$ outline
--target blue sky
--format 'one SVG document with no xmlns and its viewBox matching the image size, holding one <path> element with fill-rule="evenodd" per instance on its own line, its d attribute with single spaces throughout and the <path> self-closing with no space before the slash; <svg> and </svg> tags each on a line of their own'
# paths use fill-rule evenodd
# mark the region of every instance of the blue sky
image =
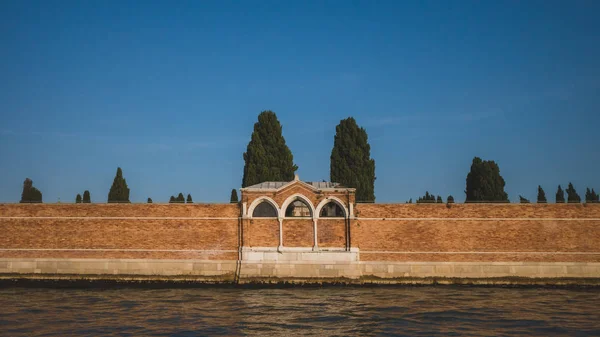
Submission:
<svg viewBox="0 0 600 337">
<path fill-rule="evenodd" d="M 180 192 L 191 193 L 196 202 L 228 202 L 230 190 L 241 186 L 244 153 L 258 112 L 269 109 L 277 113 L 302 180 L 329 180 L 329 161 L 335 128 L 341 119 L 352 116 L 367 130 L 376 167 L 376 196 L 378 202 L 402 202 L 430 192 L 464 201 L 465 179 L 473 156 L 498 161 L 511 202 L 520 194 L 535 200 L 537 184 L 541 184 L 552 201 L 557 185 L 572 181 L 582 196 L 587 186 L 600 190 L 600 30 L 598 1 L 233 1 L 3 1 L 0 5 L 0 173 L 0 202 L 17 202 L 26 176 L 43 192 L 45 202 L 70 202 L 87 188 L 94 202 L 105 202 L 117 166 L 122 167 L 131 191 L 132 202 L 163 201 Z"/>
</svg>

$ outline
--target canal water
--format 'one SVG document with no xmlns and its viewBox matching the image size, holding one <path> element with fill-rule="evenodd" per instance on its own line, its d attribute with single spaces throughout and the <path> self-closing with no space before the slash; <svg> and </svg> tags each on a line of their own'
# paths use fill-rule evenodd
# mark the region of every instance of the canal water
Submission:
<svg viewBox="0 0 600 337">
<path fill-rule="evenodd" d="M 512 288 L 442 286 L 346 287 L 243 288 L 223 287 L 179 288 L 99 287 L 88 289 L 9 286 L 0 286 L 0 336 L 69 336 L 73 335 L 150 336 L 235 336 L 239 335 L 278 336 L 306 335 L 311 336 L 541 336 L 600 336 L 600 289 Z"/>
</svg>

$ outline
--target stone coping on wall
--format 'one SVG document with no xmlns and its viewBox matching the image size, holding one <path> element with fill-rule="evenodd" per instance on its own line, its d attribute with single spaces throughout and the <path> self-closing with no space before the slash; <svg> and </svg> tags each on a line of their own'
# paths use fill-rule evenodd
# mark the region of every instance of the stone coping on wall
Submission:
<svg viewBox="0 0 600 337">
<path fill-rule="evenodd" d="M 319 283 L 323 281 L 345 283 L 426 283 L 433 278 L 441 279 L 449 283 L 464 283 L 473 280 L 485 284 L 531 284 L 533 280 L 545 280 L 541 284 L 588 284 L 586 279 L 600 280 L 600 263 L 494 262 L 485 263 L 477 262 L 357 262 L 321 261 L 317 263 L 306 261 L 259 261 L 173 260 L 130 259 L 49 259 L 1 258 L 0 263 L 0 279 L 43 279 L 54 277 L 78 279 L 89 277 L 113 279 L 127 279 L 133 276 L 143 277 L 148 280 L 162 281 L 169 277 L 183 277 L 187 281 L 229 283 L 266 282 Z"/>
</svg>

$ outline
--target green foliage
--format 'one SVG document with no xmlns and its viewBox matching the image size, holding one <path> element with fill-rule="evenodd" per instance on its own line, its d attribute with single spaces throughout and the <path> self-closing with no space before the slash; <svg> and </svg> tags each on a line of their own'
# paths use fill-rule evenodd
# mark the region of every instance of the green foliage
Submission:
<svg viewBox="0 0 600 337">
<path fill-rule="evenodd" d="M 26 178 L 23 185 L 22 197 L 21 198 L 20 203 L 42 203 L 42 193 L 37 188 L 33 187 L 33 183 L 31 179 L 27 178 Z"/>
<path fill-rule="evenodd" d="M 147 203 L 153 203 L 153 200 L 150 198 L 148 198 L 147 201 Z"/>
<path fill-rule="evenodd" d="M 541 186 L 539 184 L 538 188 L 537 203 L 547 203 L 547 199 L 546 198 L 545 193 Z"/>
<path fill-rule="evenodd" d="M 585 197 L 586 203 L 596 203 L 600 202 L 599 199 L 599 195 L 595 192 L 593 188 L 592 187 L 591 192 L 589 188 L 587 188 Z"/>
<path fill-rule="evenodd" d="M 186 202 L 189 203 L 193 203 L 193 202 L 191 194 L 188 194 L 187 197 Z"/>
<path fill-rule="evenodd" d="M 114 179 L 108 195 L 108 203 L 129 203 L 129 195 L 130 191 L 127 185 L 126 181 L 123 177 L 122 169 L 119 166 L 117 169 L 116 175 Z"/>
<path fill-rule="evenodd" d="M 78 203 L 82 203 L 82 198 L 80 194 L 77 194 L 76 197 L 76 201 L 74 202 Z"/>
<path fill-rule="evenodd" d="M 236 189 L 232 189 L 231 192 L 230 199 L 230 203 L 238 203 L 239 201 Z"/>
<path fill-rule="evenodd" d="M 435 195 L 431 194 L 430 195 L 428 191 L 427 190 L 425 196 L 421 197 L 418 198 L 417 203 L 436 203 L 436 199 Z M 441 198 L 438 199 L 441 200 Z"/>
<path fill-rule="evenodd" d="M 437 197 L 437 203 L 443 203 L 443 200 L 441 196 L 439 194 Z"/>
<path fill-rule="evenodd" d="M 504 190 L 505 182 L 500 173 L 499 166 L 493 161 L 485 161 L 478 157 L 475 157 L 472 162 L 471 169 L 466 178 L 466 202 L 509 202 L 507 193 Z"/>
<path fill-rule="evenodd" d="M 245 162 L 243 176 L 242 187 L 246 187 L 266 181 L 290 181 L 294 179 L 294 173 L 298 168 L 293 162 L 293 157 L 292 153 L 288 147 L 282 134 L 282 128 L 275 113 L 271 111 L 262 111 L 258 117 L 258 122 L 254 124 L 254 130 L 251 136 L 251 139 L 243 156 Z"/>
<path fill-rule="evenodd" d="M 520 203 L 530 203 L 530 201 L 529 200 L 525 198 L 520 195 L 519 196 Z"/>
<path fill-rule="evenodd" d="M 449 195 L 447 198 L 447 202 L 448 204 L 453 203 L 454 203 L 454 199 L 452 195 Z"/>
<path fill-rule="evenodd" d="M 564 192 L 559 184 L 558 187 L 556 194 L 555 201 L 557 203 L 564 203 L 565 201 Z"/>
<path fill-rule="evenodd" d="M 354 118 L 350 117 L 341 121 L 336 127 L 336 133 L 334 139 L 334 144 L 330 159 L 330 180 L 351 188 L 356 188 L 356 202 L 375 202 L 374 190 L 375 172 L 375 162 L 370 156 L 370 147 L 366 130 L 358 126 Z"/>
<path fill-rule="evenodd" d="M 185 203 L 185 199 L 183 194 L 181 193 L 179 193 L 176 199 L 176 202 L 181 203 Z"/>
<path fill-rule="evenodd" d="M 569 183 L 568 187 L 566 191 L 567 195 L 567 202 L 570 203 L 579 203 L 581 202 L 581 198 L 580 197 L 577 193 L 572 183 Z"/>
<path fill-rule="evenodd" d="M 91 203 L 91 201 L 90 192 L 87 190 L 85 190 L 83 194 L 83 198 L 82 202 L 85 203 Z"/>
<path fill-rule="evenodd" d="M 169 202 L 170 203 L 175 203 L 177 202 L 175 197 L 173 196 L 171 196 Z"/>
</svg>

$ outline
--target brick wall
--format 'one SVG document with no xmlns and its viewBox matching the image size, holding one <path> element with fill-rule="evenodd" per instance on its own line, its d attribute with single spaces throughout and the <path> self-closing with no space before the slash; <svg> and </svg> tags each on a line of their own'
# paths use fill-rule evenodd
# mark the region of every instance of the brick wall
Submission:
<svg viewBox="0 0 600 337">
<path fill-rule="evenodd" d="M 353 247 L 360 247 L 360 259 L 366 261 L 463 261 L 600 262 L 600 205 L 570 204 L 527 205 L 513 204 L 455 204 L 449 208 L 442 204 L 427 205 L 405 204 L 356 204 L 358 218 L 351 221 L 350 238 Z M 235 204 L 40 204 L 34 205 L 0 204 L 0 257 L 148 258 L 165 259 L 189 258 L 200 259 L 237 259 L 239 220 L 239 206 Z M 278 223 L 276 219 L 243 219 L 244 245 L 260 247 L 276 247 L 279 243 Z M 313 247 L 313 223 L 311 219 L 285 219 L 283 225 L 284 247 Z M 319 247 L 343 247 L 346 241 L 343 220 L 319 219 L 318 224 Z"/>
<path fill-rule="evenodd" d="M 313 223 L 312 219 L 284 219 L 283 222 L 283 245 L 287 247 L 312 247 L 314 240 L 314 233 Z"/>
<path fill-rule="evenodd" d="M 139 204 L 41 204 L 34 205 L 10 204 L 1 204 L 0 210 L 0 249 L 12 249 L 0 251 L 0 257 L 91 258 L 131 258 L 233 260 L 237 259 L 238 239 L 238 206 L 226 204 L 203 204 L 181 205 Z M 184 219 L 190 217 L 211 217 L 208 219 Z M 35 217 L 33 218 L 9 218 L 7 217 Z M 127 217 L 140 217 L 134 219 Z"/>
<path fill-rule="evenodd" d="M 244 246 L 251 247 L 277 247 L 279 244 L 279 221 L 275 218 L 255 218 L 253 219 L 248 219 L 244 220 Z"/>
<path fill-rule="evenodd" d="M 515 204 L 455 204 L 449 208 L 442 204 L 427 205 L 419 204 L 357 204 L 358 219 L 352 221 L 351 230 L 352 246 L 360 248 L 361 260 L 368 261 L 509 261 L 600 262 L 600 220 L 600 205 L 570 204 L 525 205 Z M 404 220 L 398 218 L 409 218 Z"/>
<path fill-rule="evenodd" d="M 326 219 L 322 218 L 318 220 L 317 235 L 318 233 L 318 246 L 321 248 L 344 248 L 346 245 L 346 225 L 344 219 Z"/>
</svg>

